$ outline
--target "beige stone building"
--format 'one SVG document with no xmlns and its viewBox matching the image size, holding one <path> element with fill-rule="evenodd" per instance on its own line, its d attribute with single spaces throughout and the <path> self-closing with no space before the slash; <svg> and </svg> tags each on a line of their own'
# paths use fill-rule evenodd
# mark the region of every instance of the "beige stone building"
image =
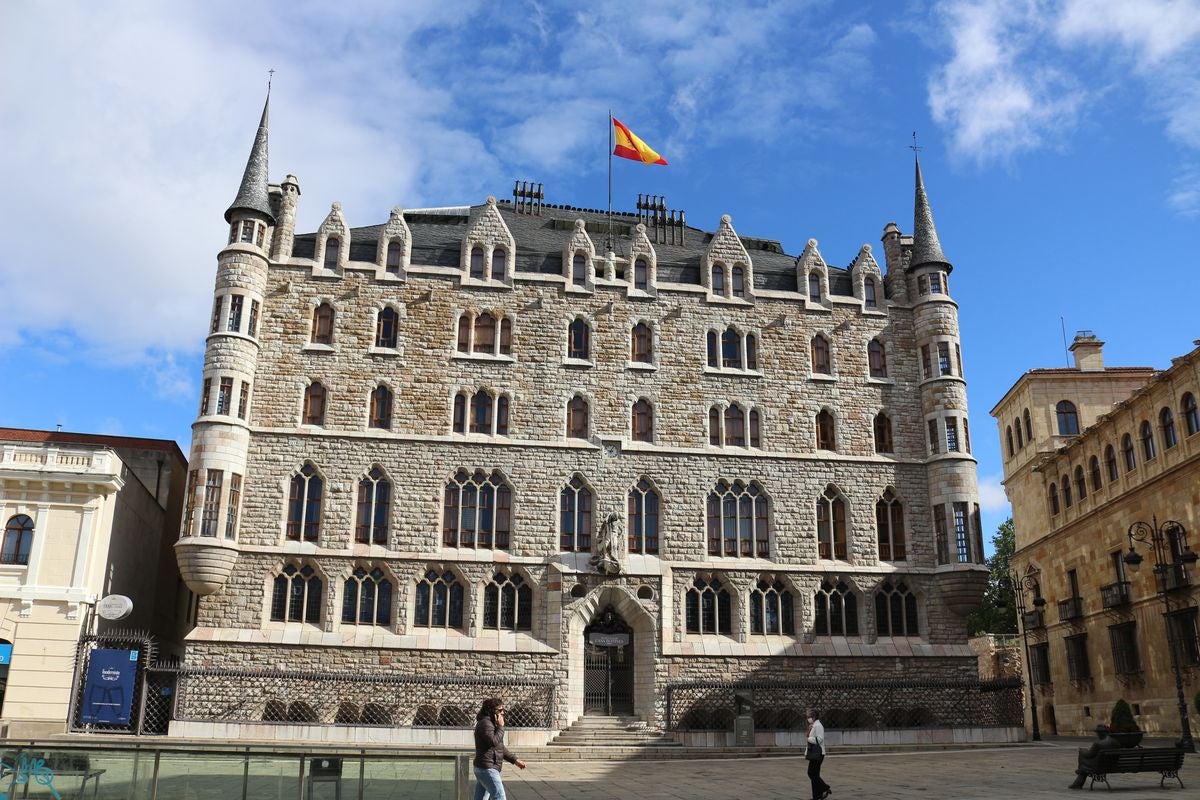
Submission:
<svg viewBox="0 0 1200 800">
<path fill-rule="evenodd" d="M 814 239 L 796 256 L 775 241 L 738 235 L 728 214 L 710 232 L 691 226 L 656 197 L 614 215 L 545 202 L 541 185 L 517 184 L 511 200 L 392 212 L 385 222 L 353 228 L 338 202 L 314 233 L 295 233 L 299 181 L 267 182 L 265 110 L 243 182 L 227 217 L 231 234 L 220 253 L 178 559 L 186 582 L 204 598 L 186 648 L 187 669 L 172 735 L 286 736 L 368 740 L 465 742 L 481 693 L 501 691 L 526 715 L 514 741 L 543 741 L 586 713 L 626 715 L 658 727 L 689 713 L 692 728 L 724 732 L 728 708 L 684 710 L 682 683 L 784 679 L 970 681 L 976 673 L 962 617 L 977 604 L 986 578 L 955 301 L 918 166 L 914 236 L 889 223 L 883 230 L 884 269 L 867 244 L 843 268 L 827 264 Z"/>
<path fill-rule="evenodd" d="M 166 654 L 182 640 L 190 591 L 181 583 L 171 547 L 180 520 L 186 463 L 175 442 L 75 433 L 0 428 L 0 519 L 5 523 L 0 549 L 0 643 L 11 653 L 8 665 L 0 664 L 0 732 L 15 738 L 33 738 L 67 731 L 77 645 L 84 632 L 102 633 L 114 628 L 142 630 L 154 636 Z M 108 594 L 122 594 L 134 601 L 132 615 L 115 623 L 94 615 L 95 601 Z"/>
<path fill-rule="evenodd" d="M 1169 369 L 1105 367 L 1101 342 L 1090 332 L 1082 332 L 1073 343 L 1074 368 L 1031 369 L 1016 382 L 991 412 L 998 424 L 1004 456 L 1005 488 L 1013 508 L 1016 538 L 1013 566 L 1023 575 L 1032 574 L 1046 605 L 1034 609 L 1032 592 L 1026 596 L 1030 610 L 1021 621 L 1031 643 L 1030 662 L 1042 730 L 1064 734 L 1087 734 L 1097 722 L 1107 722 L 1114 702 L 1122 697 L 1133 706 L 1140 726 L 1151 734 L 1178 735 L 1181 727 L 1168 627 L 1176 646 L 1188 706 L 1200 687 L 1200 643 L 1197 638 L 1197 570 L 1180 559 L 1195 543 L 1200 517 L 1200 348 L 1174 360 Z M 1136 572 L 1126 566 L 1130 526 L 1140 521 L 1162 526 L 1169 519 L 1181 524 L 1184 534 L 1170 527 L 1164 540 L 1169 567 L 1156 581 L 1153 549 L 1146 543 L 1134 542 L 1145 561 Z M 1167 618 L 1159 585 L 1167 587 L 1171 611 Z"/>
</svg>

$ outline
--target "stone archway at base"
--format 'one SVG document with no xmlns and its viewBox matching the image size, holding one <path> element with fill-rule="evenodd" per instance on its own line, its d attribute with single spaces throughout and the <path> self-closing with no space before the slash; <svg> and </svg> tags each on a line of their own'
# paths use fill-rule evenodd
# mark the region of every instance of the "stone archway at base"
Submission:
<svg viewBox="0 0 1200 800">
<path fill-rule="evenodd" d="M 655 712 L 655 658 L 658 648 L 656 621 L 631 592 L 622 587 L 604 586 L 593 590 L 567 610 L 568 690 L 567 704 L 569 720 L 573 721 L 585 713 L 585 680 L 587 669 L 585 631 L 596 622 L 602 624 L 601 615 L 609 608 L 623 622 L 629 633 L 632 645 L 632 700 L 630 704 L 633 715 L 651 721 Z M 613 713 L 629 713 L 625 707 Z"/>
</svg>

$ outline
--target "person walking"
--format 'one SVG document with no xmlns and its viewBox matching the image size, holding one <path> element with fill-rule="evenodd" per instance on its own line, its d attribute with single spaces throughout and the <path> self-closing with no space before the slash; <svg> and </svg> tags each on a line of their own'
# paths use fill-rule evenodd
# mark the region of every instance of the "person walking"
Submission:
<svg viewBox="0 0 1200 800">
<path fill-rule="evenodd" d="M 825 739 L 823 726 L 819 719 L 818 711 L 810 708 L 807 713 L 807 720 L 809 724 L 805 757 L 808 761 L 808 774 L 812 787 L 812 800 L 823 800 L 831 795 L 831 788 L 821 777 L 820 771 L 825 755 Z"/>
<path fill-rule="evenodd" d="M 475 756 L 473 763 L 476 783 L 473 800 L 507 800 L 501 777 L 501 771 L 504 760 L 524 770 L 527 765 L 508 750 L 504 743 L 504 722 L 506 710 L 502 698 L 494 697 L 484 700 L 477 715 L 474 732 Z"/>
</svg>

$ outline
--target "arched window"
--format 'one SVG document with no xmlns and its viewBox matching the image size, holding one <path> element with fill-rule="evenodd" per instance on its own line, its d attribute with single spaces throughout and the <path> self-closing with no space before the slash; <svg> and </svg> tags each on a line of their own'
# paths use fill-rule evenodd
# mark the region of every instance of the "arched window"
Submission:
<svg viewBox="0 0 1200 800">
<path fill-rule="evenodd" d="M 751 409 L 748 414 L 748 426 L 749 430 L 748 445 L 753 448 L 759 448 L 761 445 L 761 424 L 759 411 L 756 409 Z"/>
<path fill-rule="evenodd" d="M 346 580 L 344 586 L 342 622 L 357 625 L 389 626 L 391 622 L 392 584 L 381 569 L 377 567 L 368 572 L 364 567 L 358 566 Z"/>
<path fill-rule="evenodd" d="M 470 277 L 478 280 L 482 280 L 486 277 L 485 266 L 485 257 L 483 249 L 478 246 L 472 248 L 470 256 Z"/>
<path fill-rule="evenodd" d="M 472 321 L 470 315 L 464 313 L 459 317 L 457 333 L 457 351 L 464 353 L 469 352 L 470 344 L 470 337 L 472 325 Z"/>
<path fill-rule="evenodd" d="M 812 373 L 816 374 L 831 374 L 831 365 L 829 345 L 828 340 L 822 335 L 819 334 L 812 339 L 811 344 Z"/>
<path fill-rule="evenodd" d="M 390 510 L 390 497 L 391 485 L 380 467 L 375 465 L 360 481 L 358 495 L 358 507 L 355 539 L 357 543 L 368 544 L 387 545 Z"/>
<path fill-rule="evenodd" d="M 886 378 L 888 374 L 886 360 L 885 349 L 878 339 L 872 339 L 868 345 L 869 373 L 871 377 L 878 378 Z"/>
<path fill-rule="evenodd" d="M 750 634 L 775 635 L 794 635 L 794 615 L 792 594 L 781 581 L 760 579 L 749 592 L 750 618 Z"/>
<path fill-rule="evenodd" d="M 742 349 L 742 337 L 732 328 L 728 328 L 722 335 L 722 366 L 726 368 L 742 369 L 744 365 Z"/>
<path fill-rule="evenodd" d="M 22 514 L 17 514 L 9 519 L 5 528 L 3 542 L 0 548 L 0 564 L 9 565 L 28 565 L 32 548 L 34 532 L 34 522 L 30 516 Z"/>
<path fill-rule="evenodd" d="M 628 495 L 628 545 L 630 553 L 658 554 L 659 550 L 659 534 L 660 496 L 647 479 L 641 478 Z"/>
<path fill-rule="evenodd" d="M 1105 447 L 1104 458 L 1105 466 L 1107 473 L 1109 483 L 1118 480 L 1118 472 L 1117 461 L 1115 451 L 1111 444 Z"/>
<path fill-rule="evenodd" d="M 290 540 L 316 542 L 319 535 L 323 489 L 323 480 L 311 463 L 305 463 L 299 472 L 291 478 L 286 531 L 286 538 Z"/>
<path fill-rule="evenodd" d="M 828 560 L 832 559 L 847 560 L 846 511 L 846 503 L 837 488 L 830 484 L 816 502 L 816 515 L 819 558 Z"/>
<path fill-rule="evenodd" d="M 1075 405 L 1071 401 L 1063 400 L 1056 404 L 1056 412 L 1059 435 L 1077 435 L 1079 432 L 1078 417 Z"/>
<path fill-rule="evenodd" d="M 327 395 L 325 387 L 319 382 L 314 382 L 305 389 L 304 398 L 302 422 L 307 425 L 324 426 Z"/>
<path fill-rule="evenodd" d="M 505 395 L 499 395 L 496 400 L 496 424 L 495 431 L 497 435 L 507 436 L 509 432 L 509 398 Z"/>
<path fill-rule="evenodd" d="M 1069 475 L 1062 475 L 1060 479 L 1062 486 L 1062 493 L 1064 504 L 1069 509 L 1073 504 L 1073 499 L 1071 481 Z"/>
<path fill-rule="evenodd" d="M 821 277 L 818 271 L 812 271 L 808 277 L 808 288 L 809 300 L 814 303 L 820 303 L 822 298 L 821 285 Z"/>
<path fill-rule="evenodd" d="M 652 332 L 649 326 L 643 322 L 639 322 L 631 330 L 631 361 L 643 363 L 653 363 L 653 345 Z"/>
<path fill-rule="evenodd" d="M 414 607 L 414 626 L 418 627 L 463 629 L 464 591 L 463 584 L 457 580 L 457 576 L 450 570 L 441 572 L 431 569 L 417 580 L 416 595 Z"/>
<path fill-rule="evenodd" d="M 754 557 L 769 558 L 768 525 L 769 506 L 767 498 L 757 484 L 745 484 L 737 480 L 731 484 L 722 479 L 718 482 L 708 498 L 707 511 L 709 555 Z"/>
<path fill-rule="evenodd" d="M 1122 438 L 1122 450 L 1126 473 L 1132 471 L 1137 467 L 1135 451 L 1132 438 L 1130 434 L 1125 434 Z"/>
<path fill-rule="evenodd" d="M 495 352 L 497 320 L 491 313 L 485 312 L 475 319 L 473 351 L 477 353 L 491 354 Z"/>
<path fill-rule="evenodd" d="M 1008 454 L 1011 459 L 1015 454 L 1013 431 L 1012 425 L 1006 428 L 1006 438 Z"/>
<path fill-rule="evenodd" d="M 890 579 L 882 582 L 875 595 L 875 606 L 877 635 L 895 637 L 919 636 L 918 619 L 916 598 L 904 582 L 893 583 Z"/>
<path fill-rule="evenodd" d="M 390 429 L 392 420 L 393 393 L 387 386 L 381 385 L 371 392 L 369 425 L 373 428 L 384 429 Z"/>
<path fill-rule="evenodd" d="M 835 585 L 828 580 L 824 580 L 814 597 L 815 613 L 814 635 L 819 636 L 858 636 L 857 598 L 842 580 Z"/>
<path fill-rule="evenodd" d="M 1178 441 L 1173 414 L 1169 407 L 1163 407 L 1160 412 L 1159 419 L 1164 445 L 1164 449 L 1171 449 L 1177 445 Z"/>
<path fill-rule="evenodd" d="M 720 410 L 716 405 L 709 409 L 709 444 L 712 446 L 721 446 L 723 441 L 721 426 L 722 415 Z"/>
<path fill-rule="evenodd" d="M 835 425 L 835 421 L 832 413 L 823 408 L 816 416 L 816 444 L 818 450 L 836 451 Z"/>
<path fill-rule="evenodd" d="M 453 417 L 452 425 L 454 433 L 466 433 L 466 411 L 467 399 L 466 394 L 460 392 L 454 396 Z"/>
<path fill-rule="evenodd" d="M 569 402 L 567 408 L 567 417 L 566 434 L 568 438 L 587 439 L 589 434 L 589 408 L 587 400 L 580 395 L 575 395 Z"/>
<path fill-rule="evenodd" d="M 876 518 L 879 559 L 883 561 L 906 561 L 906 540 L 902 505 L 890 486 L 876 503 Z"/>
<path fill-rule="evenodd" d="M 1142 443 L 1144 460 L 1147 462 L 1154 460 L 1157 454 L 1153 431 L 1153 426 L 1147 421 L 1142 421 L 1140 428 L 1140 436 Z"/>
<path fill-rule="evenodd" d="M 323 584 L 319 576 L 311 566 L 306 565 L 299 569 L 289 563 L 274 580 L 271 609 L 271 620 L 281 622 L 298 622 L 319 625 L 321 620 Z"/>
<path fill-rule="evenodd" d="M 865 308 L 877 308 L 876 287 L 874 278 L 868 277 L 864 279 L 864 304 Z"/>
<path fill-rule="evenodd" d="M 500 323 L 500 333 L 498 351 L 499 355 L 510 356 L 512 351 L 512 320 L 504 316 Z"/>
<path fill-rule="evenodd" d="M 1087 488 L 1084 473 L 1082 466 L 1076 466 L 1074 472 L 1074 482 L 1079 500 L 1082 501 L 1086 499 L 1087 495 Z"/>
<path fill-rule="evenodd" d="M 746 357 L 746 368 L 750 370 L 757 370 L 757 344 L 755 334 L 747 333 L 744 338 Z"/>
<path fill-rule="evenodd" d="M 1060 513 L 1059 496 L 1057 486 L 1056 484 L 1052 483 L 1049 488 L 1048 493 L 1051 512 L 1052 516 L 1056 516 Z"/>
<path fill-rule="evenodd" d="M 493 431 L 493 411 L 494 397 L 486 391 L 480 389 L 471 398 L 470 432 L 491 435 Z"/>
<path fill-rule="evenodd" d="M 581 253 L 577 253 L 573 256 L 572 263 L 572 283 L 577 286 L 584 286 L 586 282 L 587 273 L 585 256 Z"/>
<path fill-rule="evenodd" d="M 1185 428 L 1188 437 L 1200 432 L 1200 413 L 1195 396 L 1190 392 L 1183 395 L 1181 402 L 1182 411 L 1185 421 Z"/>
<path fill-rule="evenodd" d="M 398 275 L 401 267 L 403 248 L 400 242 L 393 240 L 388 243 L 386 252 L 385 269 L 387 274 Z"/>
<path fill-rule="evenodd" d="M 511 490 L 499 473 L 494 471 L 489 477 L 481 469 L 469 474 L 461 468 L 446 485 L 444 499 L 443 544 L 448 547 L 492 548 L 505 549 L 509 548 L 511 527 Z"/>
<path fill-rule="evenodd" d="M 653 410 L 651 404 L 643 398 L 634 403 L 632 409 L 632 433 L 634 441 L 653 442 Z"/>
<path fill-rule="evenodd" d="M 379 348 L 393 349 L 397 348 L 399 314 L 393 309 L 389 307 L 382 310 L 378 315 L 375 342 L 375 346 Z"/>
<path fill-rule="evenodd" d="M 1024 445 L 1024 440 L 1022 432 L 1020 420 L 1019 419 L 1014 421 L 1016 436 L 1017 449 L 1023 449 Z"/>
<path fill-rule="evenodd" d="M 340 258 L 340 241 L 337 237 L 329 236 L 326 241 L 324 256 L 324 269 L 329 270 L 337 270 Z"/>
<path fill-rule="evenodd" d="M 1089 463 L 1089 471 L 1091 480 L 1092 492 L 1099 492 L 1103 487 L 1101 469 L 1099 459 L 1095 456 L 1091 456 Z"/>
<path fill-rule="evenodd" d="M 725 436 L 724 441 L 726 446 L 746 447 L 745 431 L 745 413 L 743 408 L 734 402 L 725 409 L 724 418 Z"/>
<path fill-rule="evenodd" d="M 725 289 L 725 276 L 724 265 L 715 262 L 712 266 L 712 290 L 715 295 L 724 295 Z"/>
<path fill-rule="evenodd" d="M 635 260 L 634 271 L 634 289 L 641 291 L 648 291 L 648 264 L 645 258 L 640 257 Z"/>
<path fill-rule="evenodd" d="M 697 634 L 732 634 L 730 594 L 716 577 L 707 580 L 697 577 L 688 591 L 685 600 L 685 623 L 687 632 Z"/>
<path fill-rule="evenodd" d="M 718 340 L 718 334 L 714 331 L 708 331 L 706 336 L 707 350 L 707 363 L 709 367 L 716 368 L 720 366 Z"/>
<path fill-rule="evenodd" d="M 741 298 L 745 298 L 744 272 L 743 268 L 739 266 L 733 266 L 731 269 L 731 293 L 733 297 Z"/>
<path fill-rule="evenodd" d="M 505 279 L 507 270 L 507 252 L 502 248 L 495 248 L 492 253 L 492 260 L 491 279 L 501 281 Z"/>
<path fill-rule="evenodd" d="M 568 331 L 568 357 L 581 360 L 588 360 L 590 353 L 590 329 L 585 320 L 577 318 L 570 323 Z"/>
<path fill-rule="evenodd" d="M 1029 410 L 1025 409 L 1022 414 L 1024 424 L 1025 436 L 1026 440 L 1033 444 L 1033 435 L 1031 421 L 1031 416 Z"/>
<path fill-rule="evenodd" d="M 875 451 L 878 453 L 892 453 L 894 450 L 891 421 L 887 414 L 880 412 L 875 416 L 873 424 L 874 444 Z"/>
<path fill-rule="evenodd" d="M 532 613 L 532 590 L 521 575 L 496 572 L 485 587 L 484 596 L 483 628 L 490 630 L 531 631 Z"/>
<path fill-rule="evenodd" d="M 333 307 L 327 303 L 322 303 L 314 310 L 311 334 L 311 344 L 332 345 L 335 314 Z"/>
<path fill-rule="evenodd" d="M 592 494 L 580 476 L 576 475 L 560 490 L 560 549 L 564 551 L 590 551 L 593 528 Z"/>
</svg>

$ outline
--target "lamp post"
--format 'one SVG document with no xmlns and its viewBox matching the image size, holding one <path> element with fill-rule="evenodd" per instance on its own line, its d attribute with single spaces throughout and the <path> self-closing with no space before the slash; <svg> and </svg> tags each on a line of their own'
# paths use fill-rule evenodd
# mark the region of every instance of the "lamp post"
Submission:
<svg viewBox="0 0 1200 800">
<path fill-rule="evenodd" d="M 1028 628 L 1026 616 L 1027 607 L 1024 594 L 1027 589 L 1033 593 L 1032 604 L 1038 612 L 1045 606 L 1045 600 L 1041 596 L 1036 572 L 1028 572 L 1023 576 L 1014 570 L 1006 574 L 1005 578 L 1013 588 L 1014 600 L 1021 627 L 1024 646 L 1024 657 L 1025 669 L 1028 677 L 1032 734 L 1033 741 L 1041 740 L 1036 704 L 1036 697 L 1028 637 Z"/>
<path fill-rule="evenodd" d="M 1164 607 L 1164 618 L 1167 628 L 1167 639 L 1176 686 L 1181 728 L 1180 746 L 1187 752 L 1196 752 L 1189 725 L 1187 705 L 1184 694 L 1180 654 L 1175 638 L 1171 615 L 1170 590 L 1186 585 L 1183 581 L 1183 568 L 1197 562 L 1197 554 L 1186 546 L 1186 528 L 1175 520 L 1166 520 L 1160 526 L 1155 515 L 1150 523 L 1139 521 L 1132 524 L 1128 530 L 1129 550 L 1123 557 L 1123 562 L 1135 573 L 1144 559 L 1134 548 L 1135 541 L 1149 545 L 1154 558 L 1154 570 L 1157 592 L 1161 596 Z"/>
</svg>

